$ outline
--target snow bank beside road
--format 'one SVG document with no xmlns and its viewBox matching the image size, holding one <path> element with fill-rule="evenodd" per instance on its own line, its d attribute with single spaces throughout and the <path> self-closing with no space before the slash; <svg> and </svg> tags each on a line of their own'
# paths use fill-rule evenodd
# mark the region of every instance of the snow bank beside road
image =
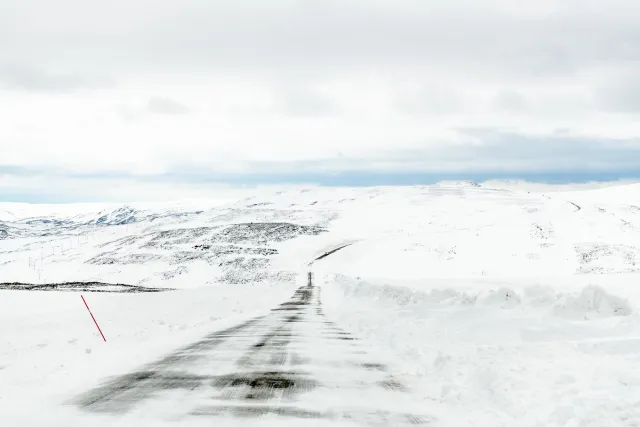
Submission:
<svg viewBox="0 0 640 427">
<path fill-rule="evenodd" d="M 524 308 L 541 310 L 547 314 L 583 320 L 616 316 L 629 316 L 634 312 L 628 300 L 611 294 L 600 285 L 586 285 L 582 289 L 568 292 L 557 292 L 553 287 L 527 284 L 526 281 L 516 288 L 508 288 L 499 283 L 492 288 L 490 282 L 478 283 L 476 290 L 470 290 L 469 283 L 463 287 L 453 281 L 448 282 L 450 287 L 436 287 L 444 285 L 447 281 L 436 281 L 433 288 L 429 281 L 423 282 L 424 290 L 403 286 L 385 284 L 375 284 L 359 278 L 355 279 L 348 276 L 338 275 L 326 275 L 321 278 L 330 289 L 334 282 L 340 285 L 338 293 L 345 299 L 352 298 L 380 302 L 399 307 L 416 307 L 422 305 L 428 308 L 429 304 L 436 304 L 452 306 L 466 306 L 489 307 L 508 309 L 524 306 Z"/>
<path fill-rule="evenodd" d="M 577 296 L 568 295 L 561 298 L 554 307 L 556 314 L 565 317 L 579 319 L 588 319 L 596 317 L 627 316 L 632 313 L 632 309 L 628 301 L 608 293 L 602 288 L 598 286 L 588 286 Z"/>
<path fill-rule="evenodd" d="M 412 388 L 420 393 L 426 401 L 439 403 L 447 417 L 441 417 L 442 426 L 486 425 L 500 426 L 631 426 L 640 424 L 640 370 L 637 354 L 640 332 L 638 316 L 633 310 L 637 297 L 627 301 L 600 287 L 585 285 L 562 291 L 525 282 L 511 288 L 491 286 L 485 283 L 475 283 L 477 292 L 469 291 L 475 284 L 438 281 L 436 286 L 422 281 L 422 288 L 377 284 L 344 276 L 318 275 L 323 284 L 323 298 L 327 315 L 377 348 L 384 348 L 396 354 L 400 371 L 415 378 Z"/>
</svg>

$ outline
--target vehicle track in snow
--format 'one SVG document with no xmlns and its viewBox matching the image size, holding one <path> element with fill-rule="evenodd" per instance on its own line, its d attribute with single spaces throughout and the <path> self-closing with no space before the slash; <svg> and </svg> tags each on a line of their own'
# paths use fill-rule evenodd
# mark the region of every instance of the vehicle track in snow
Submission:
<svg viewBox="0 0 640 427">
<path fill-rule="evenodd" d="M 390 366 L 377 359 L 368 346 L 327 318 L 322 309 L 320 288 L 313 285 L 309 274 L 309 285 L 298 288 L 291 299 L 272 309 L 269 314 L 254 318 L 236 326 L 213 333 L 137 371 L 114 379 L 80 396 L 74 403 L 87 411 L 155 420 L 179 421 L 181 426 L 211 418 L 226 422 L 222 425 L 260 425 L 272 422 L 293 425 L 335 425 L 344 422 L 349 425 L 416 425 L 429 423 L 435 419 L 424 412 L 424 401 L 415 398 L 401 380 L 392 374 Z"/>
<path fill-rule="evenodd" d="M 582 208 L 582 207 L 573 202 L 569 201 L 566 202 L 574 206 L 577 209 L 573 212 L 577 212 L 583 209 Z"/>
</svg>

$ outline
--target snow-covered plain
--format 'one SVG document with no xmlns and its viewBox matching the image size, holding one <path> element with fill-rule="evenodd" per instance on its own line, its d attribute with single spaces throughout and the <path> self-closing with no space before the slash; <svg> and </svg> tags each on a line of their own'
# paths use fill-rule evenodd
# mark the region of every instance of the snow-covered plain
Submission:
<svg viewBox="0 0 640 427">
<path fill-rule="evenodd" d="M 640 184 L 621 184 L 590 188 L 527 186 L 515 183 L 443 183 L 424 187 L 318 188 L 260 193 L 251 198 L 221 205 L 214 202 L 116 206 L 86 205 L 42 206 L 0 204 L 0 283 L 50 284 L 68 282 L 95 282 L 168 289 L 152 293 L 122 293 L 114 286 L 77 292 L 0 289 L 0 425 L 112 426 L 281 424 L 304 425 L 571 426 L 640 426 L 640 274 Z M 238 404 L 239 387 L 227 378 L 237 368 L 246 373 L 278 356 L 284 369 L 305 371 L 280 380 L 267 396 L 246 398 L 284 406 L 250 415 L 233 412 L 228 405 Z M 140 371 L 152 365 L 154 377 L 173 384 L 165 390 L 149 380 L 120 381 L 120 390 L 101 392 L 101 385 Z M 107 338 L 103 343 L 79 295 L 84 295 Z M 311 270 L 315 281 L 302 306 L 297 300 Z M 168 363 L 167 354 L 198 346 L 196 361 L 187 353 Z M 232 327 L 227 342 L 209 334 Z M 323 253 L 345 247 L 313 263 Z M 255 393 L 259 387 L 242 383 Z M 271 353 L 246 349 L 269 348 Z"/>
</svg>

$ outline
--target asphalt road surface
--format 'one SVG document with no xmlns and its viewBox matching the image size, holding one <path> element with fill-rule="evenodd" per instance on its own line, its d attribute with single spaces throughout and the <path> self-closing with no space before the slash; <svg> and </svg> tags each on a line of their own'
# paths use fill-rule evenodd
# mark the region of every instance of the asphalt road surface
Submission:
<svg viewBox="0 0 640 427">
<path fill-rule="evenodd" d="M 132 413 L 147 419 L 176 421 L 176 425 L 188 425 L 190 420 L 206 418 L 214 425 L 419 425 L 434 422 L 434 418 L 424 413 L 424 401 L 414 396 L 399 377 L 392 375 L 390 366 L 381 362 L 369 347 L 328 319 L 323 313 L 320 288 L 312 285 L 310 277 L 309 285 L 299 288 L 289 300 L 272 309 L 269 314 L 212 334 L 137 371 L 110 381 L 80 396 L 75 403 L 86 411 L 109 414 L 117 418 Z"/>
</svg>

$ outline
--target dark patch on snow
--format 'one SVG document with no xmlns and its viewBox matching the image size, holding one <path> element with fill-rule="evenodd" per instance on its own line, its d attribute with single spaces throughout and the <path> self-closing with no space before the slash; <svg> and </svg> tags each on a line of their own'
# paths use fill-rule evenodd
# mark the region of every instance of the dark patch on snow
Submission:
<svg viewBox="0 0 640 427">
<path fill-rule="evenodd" d="M 155 288 L 121 284 L 112 284 L 100 282 L 68 282 L 49 284 L 34 284 L 18 282 L 10 282 L 8 283 L 0 283 L 0 289 L 7 290 L 51 291 L 101 292 L 124 293 L 133 293 L 160 292 L 174 290 L 167 288 Z"/>
<path fill-rule="evenodd" d="M 280 406 L 209 406 L 207 407 L 202 407 L 192 412 L 192 415 L 207 416 L 211 416 L 230 415 L 236 417 L 260 417 L 271 414 L 280 417 L 290 417 L 304 419 L 309 419 L 324 418 L 323 412 L 292 407 Z"/>
<path fill-rule="evenodd" d="M 217 226 L 215 227 L 208 227 L 186 228 L 174 229 L 161 231 L 154 233 L 153 241 L 161 240 L 164 241 L 173 239 L 196 238 L 204 236 L 213 232 L 221 227 Z"/>
<path fill-rule="evenodd" d="M 212 242 L 219 243 L 244 243 L 265 244 L 269 242 L 281 242 L 305 235 L 318 235 L 327 231 L 324 227 L 300 225 L 284 222 L 280 223 L 274 222 L 253 222 L 251 223 L 242 223 L 230 225 L 220 231 L 212 237 Z"/>
<path fill-rule="evenodd" d="M 364 364 L 359 365 L 366 369 L 375 371 L 384 372 L 388 369 L 386 365 L 378 363 L 362 363 Z"/>
<path fill-rule="evenodd" d="M 218 266 L 225 268 L 245 269 L 248 270 L 263 269 L 269 266 L 270 260 L 267 258 L 247 258 L 239 257 L 232 259 L 227 259 L 223 261 L 218 263 Z"/>
<path fill-rule="evenodd" d="M 327 252 L 320 256 L 315 259 L 315 261 L 321 260 L 335 253 L 336 252 L 349 246 L 352 245 L 351 242 L 350 244 L 346 244 L 336 248 L 328 252 Z"/>
<path fill-rule="evenodd" d="M 634 272 L 638 271 L 637 263 L 640 258 L 640 250 L 633 246 L 618 244 L 595 244 L 591 245 L 581 245 L 575 247 L 579 261 L 583 265 L 578 269 L 578 273 L 603 273 L 612 272 L 613 268 L 592 265 L 603 258 L 614 256 L 622 258 L 625 264 L 630 266 L 626 269 L 615 268 L 615 272 Z"/>
<path fill-rule="evenodd" d="M 407 388 L 405 386 L 394 379 L 390 378 L 387 379 L 379 382 L 378 381 L 378 385 L 383 388 L 391 391 L 395 391 L 406 392 Z"/>
<path fill-rule="evenodd" d="M 239 270 L 234 269 L 226 272 L 220 277 L 219 281 L 224 283 L 233 284 L 242 284 L 268 282 L 294 282 L 297 277 L 297 273 L 292 271 L 245 271 L 241 269 Z"/>
<path fill-rule="evenodd" d="M 569 201 L 566 202 L 574 206 L 577 209 L 573 212 L 577 212 L 581 210 L 582 208 L 582 207 L 573 202 Z M 600 210 L 603 212 L 604 212 L 604 210 Z"/>
<path fill-rule="evenodd" d="M 113 211 L 100 217 L 93 222 L 98 225 L 121 225 L 130 224 L 136 222 L 135 216 L 138 212 L 138 211 L 128 206 L 124 206 Z"/>
<path fill-rule="evenodd" d="M 531 236 L 535 238 L 543 240 L 547 240 L 554 237 L 554 232 L 552 228 L 550 227 L 543 227 L 539 225 L 534 223 L 535 224 L 532 224 L 531 232 Z"/>
<path fill-rule="evenodd" d="M 162 275 L 164 280 L 168 280 L 185 273 L 189 270 L 184 266 L 180 266 L 176 268 L 176 269 L 163 272 Z"/>
<path fill-rule="evenodd" d="M 278 396 L 289 398 L 296 394 L 310 391 L 316 386 L 316 382 L 306 376 L 302 373 L 282 371 L 268 371 L 264 372 L 244 372 L 234 373 L 218 377 L 213 382 L 213 386 L 220 389 L 225 389 L 227 398 L 233 395 L 237 398 L 248 400 L 257 400 L 266 401 Z"/>
<path fill-rule="evenodd" d="M 234 245 L 219 245 L 201 244 L 199 245 L 195 245 L 194 248 L 202 251 L 207 251 L 215 256 L 219 256 L 239 254 L 246 255 L 255 255 L 270 256 L 278 254 L 278 250 L 273 248 L 253 247 L 245 247 Z"/>
<path fill-rule="evenodd" d="M 37 218 L 35 219 L 27 219 L 22 223 L 34 226 L 43 226 L 60 227 L 64 226 L 73 225 L 75 222 L 68 220 L 46 219 L 42 218 Z"/>
<path fill-rule="evenodd" d="M 172 254 L 169 263 L 172 264 L 176 264 L 187 263 L 192 262 L 198 260 L 205 259 L 204 255 L 200 252 L 184 251 L 180 251 Z"/>
<path fill-rule="evenodd" d="M 104 247 L 115 245 L 123 246 L 128 245 L 132 245 L 138 241 L 145 238 L 144 236 L 126 236 L 121 238 L 108 242 L 98 245 L 97 247 L 103 248 Z"/>
<path fill-rule="evenodd" d="M 86 261 L 87 264 L 101 265 L 122 264 L 144 264 L 150 262 L 157 261 L 163 259 L 163 257 L 159 255 L 149 254 L 132 254 L 124 255 L 119 257 L 107 256 L 112 254 L 103 253 L 97 256 Z"/>
</svg>

